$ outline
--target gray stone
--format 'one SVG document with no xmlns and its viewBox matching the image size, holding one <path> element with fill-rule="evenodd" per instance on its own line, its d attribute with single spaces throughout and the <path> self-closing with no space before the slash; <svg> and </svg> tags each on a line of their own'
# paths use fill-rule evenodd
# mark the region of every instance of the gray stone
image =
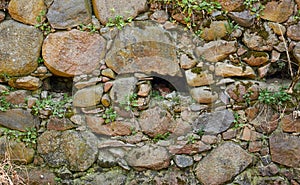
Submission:
<svg viewBox="0 0 300 185">
<path fill-rule="evenodd" d="M 209 134 L 216 135 L 225 131 L 231 126 L 234 120 L 233 112 L 226 110 L 211 112 L 213 113 L 205 113 L 199 116 L 199 117 L 193 124 L 193 128 L 196 133 L 198 130 L 202 130 L 207 134 Z"/>
<path fill-rule="evenodd" d="M 40 16 L 40 15 L 42 11 L 46 12 L 46 7 L 43 0 L 33 0 L 29 1 L 25 0 L 11 0 L 9 4 L 8 9 L 10 16 L 14 19 L 20 22 L 27 24 L 35 25 L 39 23 L 41 23 L 37 21 L 37 17 Z"/>
<path fill-rule="evenodd" d="M 294 48 L 293 51 L 293 55 L 296 59 L 298 62 L 299 64 L 300 62 L 300 42 L 298 42 Z"/>
<path fill-rule="evenodd" d="M 270 138 L 270 149 L 272 161 L 273 161 L 280 164 L 295 168 L 299 168 L 300 166 L 300 155 L 299 157 L 300 149 L 300 140 L 298 136 L 295 136 L 287 134 L 279 133 L 275 133 L 277 134 L 272 134 Z"/>
<path fill-rule="evenodd" d="M 0 110 L 0 125 L 13 129 L 25 132 L 26 130 L 26 128 L 32 128 L 36 126 L 37 125 L 37 121 L 32 114 L 28 111 L 20 109 L 10 109 L 12 110 L 8 110 L 5 112 L 1 112 Z"/>
<path fill-rule="evenodd" d="M 87 184 L 92 185 L 114 185 L 118 185 L 125 184 L 126 182 L 127 177 L 125 173 L 124 173 L 120 170 L 116 169 L 118 170 L 111 170 L 107 172 L 97 173 L 93 173 L 88 175 L 83 178 L 78 179 L 74 180 L 74 184 L 77 185 Z"/>
<path fill-rule="evenodd" d="M 43 40 L 43 34 L 37 29 L 32 26 L 25 25 L 11 20 L 6 20 L 8 21 L 3 21 L 0 25 L 0 41 L 1 39 L 0 46 L 0 74 L 6 74 L 10 76 L 21 76 L 29 74 L 35 70 L 38 65 L 37 60 L 40 55 L 41 47 Z"/>
<path fill-rule="evenodd" d="M 300 28 L 300 24 L 296 24 L 298 25 L 293 25 L 288 27 L 287 32 L 287 36 L 291 39 L 296 41 L 300 41 L 300 33 L 298 31 Z"/>
<path fill-rule="evenodd" d="M 42 134 L 38 139 L 37 152 L 42 156 L 46 163 L 53 167 L 59 167 L 65 165 L 72 171 L 84 171 L 88 169 L 96 160 L 98 152 L 97 143 L 98 140 L 96 136 L 88 132 L 77 132 L 73 130 L 63 131 L 64 132 L 56 131 L 47 131 Z"/>
<path fill-rule="evenodd" d="M 232 18 L 235 22 L 241 26 L 246 27 L 251 27 L 254 23 L 254 21 L 255 15 L 251 14 L 252 13 L 248 10 L 244 10 L 246 11 L 238 12 L 231 12 L 228 14 L 230 18 Z"/>
<path fill-rule="evenodd" d="M 129 18 L 134 18 L 140 13 L 147 10 L 147 0 L 122 0 L 116 1 L 96 0 L 92 0 L 95 16 L 99 19 L 102 24 L 106 25 L 110 18 L 114 20 L 116 16 L 122 16 L 125 21 Z"/>
<path fill-rule="evenodd" d="M 89 0 L 54 0 L 49 9 L 48 8 L 47 17 L 49 22 L 53 28 L 62 29 L 71 28 L 81 24 L 85 24 L 86 25 L 90 23 L 91 23 L 92 17 L 92 12 L 91 5 Z"/>
<path fill-rule="evenodd" d="M 151 145 L 145 145 L 141 147 L 134 148 L 126 154 L 124 159 L 127 161 L 128 165 L 139 171 L 144 170 L 150 169 L 151 170 L 159 170 L 168 167 L 170 163 L 170 157 L 167 150 L 163 147 Z"/>
<path fill-rule="evenodd" d="M 252 158 L 250 154 L 249 154 L 238 145 L 231 142 L 225 142 L 225 143 L 213 150 L 210 154 L 200 161 L 196 168 L 196 175 L 200 182 L 206 185 L 215 185 L 222 184 L 226 182 L 231 180 L 233 177 L 241 172 L 252 162 Z"/>
<path fill-rule="evenodd" d="M 5 14 L 3 11 L 0 11 L 0 23 L 4 20 L 6 15 Z"/>
<path fill-rule="evenodd" d="M 193 157 L 186 155 L 177 155 L 174 157 L 174 161 L 179 168 L 185 168 L 193 165 Z"/>
<path fill-rule="evenodd" d="M 103 85 L 101 84 L 93 86 L 77 91 L 74 95 L 73 100 L 73 105 L 76 107 L 87 107 L 94 106 L 100 103 L 103 92 Z"/>
<path fill-rule="evenodd" d="M 104 38 L 98 34 L 93 34 L 73 29 L 75 30 L 50 33 L 44 41 L 42 51 L 43 58 L 45 61 L 44 63 L 50 71 L 54 74 L 58 76 L 68 77 L 72 77 L 76 75 L 88 74 L 92 72 L 99 67 L 99 61 L 103 58 L 105 54 L 105 50 L 106 42 Z"/>
<path fill-rule="evenodd" d="M 136 87 L 137 79 L 134 77 L 129 77 L 125 78 L 120 78 L 116 79 L 113 83 L 113 85 L 110 91 L 110 95 L 111 99 L 114 103 L 122 103 L 126 102 L 130 95 L 133 94 Z"/>
<path fill-rule="evenodd" d="M 204 46 L 197 47 L 195 50 L 196 55 L 199 57 L 201 57 L 208 61 L 213 62 L 217 62 L 222 60 L 229 56 L 229 54 L 233 53 L 237 51 L 237 42 L 235 41 L 228 41 L 222 40 L 218 40 L 216 41 L 212 41 L 208 43 L 204 44 Z"/>
</svg>

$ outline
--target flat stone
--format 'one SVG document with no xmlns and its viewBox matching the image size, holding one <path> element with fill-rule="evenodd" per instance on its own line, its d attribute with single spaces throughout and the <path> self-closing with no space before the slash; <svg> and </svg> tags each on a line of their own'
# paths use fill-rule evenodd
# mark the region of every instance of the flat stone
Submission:
<svg viewBox="0 0 300 185">
<path fill-rule="evenodd" d="M 161 24 L 166 22 L 169 18 L 169 16 L 167 12 L 163 10 L 156 10 L 150 17 L 150 19 L 159 22 L 157 23 L 161 23 Z"/>
<path fill-rule="evenodd" d="M 186 141 L 177 141 L 176 143 L 171 145 L 169 148 L 169 152 L 176 155 L 181 154 L 193 155 L 199 153 L 207 151 L 211 149 L 211 146 L 206 144 L 205 143 L 201 141 L 197 141 L 193 143 L 189 143 Z"/>
<path fill-rule="evenodd" d="M 215 149 L 200 161 L 196 168 L 196 175 L 200 182 L 206 185 L 218 184 L 222 184 L 231 180 L 235 176 L 241 172 L 249 165 L 252 163 L 252 156 L 250 155 L 238 145 L 231 142 L 226 142 Z"/>
<path fill-rule="evenodd" d="M 31 90 L 36 90 L 42 86 L 42 82 L 39 78 L 31 76 L 24 76 L 26 77 L 13 78 L 9 79 L 9 81 L 8 82 L 11 87 L 22 89 Z"/>
<path fill-rule="evenodd" d="M 89 0 L 54 0 L 54 1 L 48 9 L 47 15 L 46 15 L 49 22 L 53 28 L 60 29 L 65 29 L 74 27 L 81 24 L 87 25 L 87 24 L 91 23 L 92 19 L 92 13 L 91 4 Z"/>
<path fill-rule="evenodd" d="M 145 110 L 141 113 L 139 121 L 142 132 L 143 132 L 151 137 L 155 137 L 159 134 L 164 134 L 168 132 L 172 133 L 175 126 L 175 122 L 173 119 L 171 114 L 167 111 L 159 107 L 153 107 L 155 108 Z"/>
<path fill-rule="evenodd" d="M 18 105 L 26 102 L 26 99 L 29 97 L 30 93 L 29 91 L 23 90 L 15 90 L 17 91 L 10 92 L 9 95 L 6 96 L 6 101 L 16 105 Z"/>
<path fill-rule="evenodd" d="M 204 87 L 197 87 L 190 90 L 190 93 L 193 99 L 197 101 L 198 103 L 209 104 L 215 102 L 218 98 L 218 94 L 214 92 L 212 92 L 208 87 L 202 86 Z"/>
<path fill-rule="evenodd" d="M 127 77 L 125 78 L 117 78 L 114 82 L 113 80 L 113 85 L 110 91 L 110 97 L 113 102 L 118 104 L 126 102 L 130 95 L 133 94 L 136 87 L 137 79 L 134 77 Z"/>
<path fill-rule="evenodd" d="M 169 155 L 167 150 L 163 147 L 151 145 L 145 145 L 141 147 L 134 148 L 126 154 L 124 159 L 127 161 L 128 165 L 139 171 L 144 170 L 150 169 L 151 170 L 158 170 L 166 168 L 170 165 L 170 155 Z"/>
<path fill-rule="evenodd" d="M 152 88 L 150 84 L 141 84 L 140 86 L 139 84 L 139 89 L 137 94 L 138 96 L 147 97 L 149 95 Z"/>
<path fill-rule="evenodd" d="M 35 167 L 37 168 L 30 168 L 30 170 L 28 170 L 29 184 L 43 184 L 41 185 L 48 184 L 54 184 L 57 182 L 55 181 L 56 177 L 55 174 L 47 168 L 45 167 L 46 168 L 39 167 Z"/>
<path fill-rule="evenodd" d="M 272 134 L 269 141 L 270 143 L 270 149 L 272 161 L 273 161 L 280 164 L 295 168 L 299 168 L 300 166 L 300 155 L 299 157 L 300 149 L 300 141 L 298 136 L 294 136 L 287 134 L 279 133 L 275 133 L 277 134 Z"/>
<path fill-rule="evenodd" d="M 100 172 L 92 173 L 86 176 L 86 178 L 79 178 L 75 180 L 74 179 L 74 184 L 88 184 L 93 185 L 108 184 L 106 185 L 113 184 L 124 184 L 128 181 L 125 180 L 127 179 L 126 172 L 125 174 L 122 170 L 116 169 L 112 169 L 112 170 L 99 173 Z"/>
<path fill-rule="evenodd" d="M 234 120 L 233 112 L 226 110 L 211 112 L 213 113 L 205 113 L 199 116 L 199 117 L 193 124 L 193 130 L 196 132 L 200 130 L 203 130 L 205 133 L 206 134 L 216 135 L 225 131 L 230 128 Z"/>
<path fill-rule="evenodd" d="M 73 130 L 63 131 L 55 131 L 45 131 L 42 135 L 38 137 L 37 143 L 37 151 L 48 165 L 54 167 L 58 167 L 65 166 L 69 169 L 73 171 L 84 171 L 88 169 L 96 160 L 98 152 L 97 144 L 98 140 L 96 136 L 91 133 L 87 132 L 78 132 Z"/>
<path fill-rule="evenodd" d="M 217 63 L 215 67 L 215 75 L 225 77 L 240 77 L 255 78 L 256 76 L 256 75 L 253 69 L 249 66 L 247 66 L 243 68 L 242 66 L 236 66 L 231 64 L 221 63 Z"/>
<path fill-rule="evenodd" d="M 186 155 L 175 155 L 174 160 L 174 161 L 179 168 L 185 168 L 193 165 L 193 157 Z"/>
<path fill-rule="evenodd" d="M 217 0 L 217 2 L 219 2 L 224 10 L 229 11 L 227 12 L 231 12 L 237 9 L 238 9 L 243 6 L 243 0 L 233 0 L 235 1 L 227 0 Z"/>
<path fill-rule="evenodd" d="M 196 60 L 190 59 L 186 54 L 182 54 L 184 55 L 181 55 L 180 60 L 180 65 L 182 69 L 190 69 L 192 68 L 197 64 Z"/>
<path fill-rule="evenodd" d="M 99 19 L 102 24 L 106 25 L 110 18 L 114 20 L 116 16 L 122 16 L 125 21 L 129 18 L 135 18 L 138 14 L 147 10 L 147 0 L 129 0 L 131 1 L 125 0 L 114 1 L 98 0 L 92 0 L 95 16 Z"/>
<path fill-rule="evenodd" d="M 25 132 L 27 128 L 32 128 L 36 126 L 37 125 L 37 121 L 32 114 L 28 111 L 27 111 L 20 109 L 10 109 L 12 110 L 8 110 L 5 112 L 1 112 L 0 110 L 0 125 L 7 127 L 11 129 L 17 130 Z"/>
<path fill-rule="evenodd" d="M 203 31 L 201 35 L 201 38 L 207 41 L 211 41 L 219 39 L 225 37 L 227 35 L 228 31 L 227 29 L 229 25 L 228 26 L 228 21 L 212 21 L 209 27 L 210 28 L 203 28 Z"/>
<path fill-rule="evenodd" d="M 191 87 L 200 86 L 204 86 L 213 84 L 215 82 L 214 79 L 213 75 L 208 72 L 209 71 L 205 71 L 197 72 L 198 73 L 193 72 L 193 69 L 190 69 L 185 71 L 185 75 L 187 80 L 188 85 L 193 86 Z"/>
<path fill-rule="evenodd" d="M 287 36 L 293 40 L 298 41 L 300 41 L 300 33 L 298 32 L 300 28 L 300 24 L 296 24 L 298 25 L 292 25 L 288 27 L 287 32 Z"/>
<path fill-rule="evenodd" d="M 249 10 L 244 10 L 246 11 L 238 12 L 231 12 L 228 14 L 230 18 L 232 18 L 235 22 L 241 26 L 246 27 L 251 27 L 254 23 L 255 16 L 254 14 L 253 16 Z"/>
<path fill-rule="evenodd" d="M 0 23 L 4 20 L 6 15 L 5 14 L 3 11 L 0 11 Z"/>
<path fill-rule="evenodd" d="M 283 0 L 279 2 L 275 1 L 268 2 L 265 6 L 264 10 L 261 13 L 261 18 L 267 20 L 274 22 L 281 23 L 286 21 L 291 16 L 293 12 L 293 8 L 295 4 L 293 0 Z"/>
<path fill-rule="evenodd" d="M 43 41 L 43 34 L 37 29 L 32 26 L 25 25 L 12 20 L 3 21 L 0 25 L 0 33 L 1 31 L 0 38 L 1 42 L 0 43 L 0 66 L 1 66 L 0 70 L 0 74 L 6 74 L 10 76 L 22 76 L 27 75 L 31 73 L 36 69 L 38 65 L 37 61 L 40 54 L 41 48 Z"/>
<path fill-rule="evenodd" d="M 237 42 L 235 41 L 231 41 L 219 40 L 217 41 L 212 41 L 208 43 L 204 44 L 204 46 L 197 47 L 195 50 L 196 55 L 199 57 L 201 57 L 208 61 L 213 62 L 217 62 L 222 60 L 229 56 L 229 54 L 233 53 L 237 51 Z"/>
<path fill-rule="evenodd" d="M 269 22 L 268 24 L 270 28 L 273 28 L 271 29 L 275 32 L 274 33 L 280 36 L 285 35 L 286 31 L 286 27 L 281 24 L 272 22 Z"/>
<path fill-rule="evenodd" d="M 8 6 L 8 10 L 11 17 L 16 20 L 25 24 L 35 25 L 39 23 L 37 20 L 37 17 L 40 16 L 40 15 L 42 11 L 46 12 L 46 5 L 45 5 L 43 0 L 34 0 L 30 1 L 22 0 L 11 0 Z"/>
<path fill-rule="evenodd" d="M 202 141 L 207 144 L 216 144 L 218 140 L 217 136 L 211 135 L 204 135 L 201 137 L 201 141 Z"/>
<path fill-rule="evenodd" d="M 293 55 L 299 63 L 300 61 L 300 43 L 298 42 L 294 48 L 293 51 Z"/>
<path fill-rule="evenodd" d="M 246 100 L 245 95 L 250 92 L 251 92 L 250 96 L 246 98 L 251 101 L 253 100 L 257 100 L 259 95 L 259 86 L 250 82 L 251 83 L 247 83 L 237 82 L 228 86 L 227 86 L 226 90 L 225 90 L 227 94 L 228 94 L 230 98 L 237 102 L 246 102 Z"/>
<path fill-rule="evenodd" d="M 104 94 L 101 99 L 101 104 L 105 106 L 105 107 L 109 107 L 111 104 L 111 100 L 108 94 Z"/>
<path fill-rule="evenodd" d="M 47 124 L 47 130 L 51 130 L 62 131 L 68 130 L 74 128 L 76 128 L 76 124 L 75 126 L 68 118 L 59 118 L 54 117 L 50 118 L 48 123 Z"/>
<path fill-rule="evenodd" d="M 115 79 L 116 76 L 113 70 L 109 68 L 105 69 L 101 71 L 101 75 L 105 76 L 112 79 Z"/>
<path fill-rule="evenodd" d="M 271 65 L 271 63 L 268 64 L 264 66 L 259 67 L 257 70 L 259 78 L 261 79 L 267 76 L 268 73 Z"/>
<path fill-rule="evenodd" d="M 101 84 L 93 86 L 83 89 L 79 90 L 74 94 L 73 99 L 73 106 L 78 107 L 87 107 L 94 106 L 100 103 L 101 98 L 103 93 L 103 85 Z"/>
<path fill-rule="evenodd" d="M 66 77 L 72 77 L 76 75 L 88 74 L 92 72 L 99 67 L 99 62 L 104 56 L 106 43 L 105 39 L 98 34 L 93 34 L 77 30 L 73 30 L 69 31 L 65 31 L 53 33 L 50 33 L 44 41 L 42 50 L 42 54 L 45 61 L 44 63 L 51 72 L 56 75 Z"/>
<path fill-rule="evenodd" d="M 77 89 L 82 89 L 86 87 L 92 86 L 97 84 L 97 83 L 102 81 L 102 78 L 95 77 L 90 79 L 87 81 L 74 83 L 76 84 L 74 85 L 76 88 Z"/>
<path fill-rule="evenodd" d="M 255 128 L 258 132 L 270 134 L 271 133 L 277 129 L 279 123 L 279 119 L 280 115 L 270 107 L 263 107 L 255 111 L 252 114 L 253 119 L 250 122 Z M 261 114 L 260 112 L 263 112 L 266 111 L 269 113 L 264 112 L 266 113 Z M 264 110 L 265 109 L 267 110 Z"/>
<path fill-rule="evenodd" d="M 244 61 L 250 66 L 255 67 L 263 65 L 268 62 L 269 58 L 269 57 L 268 53 L 264 52 L 247 52 L 242 59 Z"/>
<path fill-rule="evenodd" d="M 281 127 L 284 132 L 295 133 L 300 133 L 300 120 L 298 119 L 294 119 L 292 114 L 291 114 L 284 116 L 280 121 L 280 123 Z"/>
</svg>

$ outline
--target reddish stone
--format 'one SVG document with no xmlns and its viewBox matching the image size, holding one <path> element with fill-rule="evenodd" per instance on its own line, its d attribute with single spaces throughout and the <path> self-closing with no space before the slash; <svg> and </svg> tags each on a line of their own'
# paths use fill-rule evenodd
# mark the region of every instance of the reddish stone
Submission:
<svg viewBox="0 0 300 185">
<path fill-rule="evenodd" d="M 62 131 L 71 129 L 76 127 L 69 119 L 65 118 L 55 118 L 55 117 L 50 119 L 47 125 L 47 129 L 50 130 Z"/>
<path fill-rule="evenodd" d="M 294 119 L 292 114 L 291 114 L 284 116 L 281 120 L 281 124 L 280 122 L 281 127 L 284 132 L 294 132 L 299 133 L 300 131 L 300 119 L 298 118 L 299 119 Z"/>
<path fill-rule="evenodd" d="M 204 144 L 202 141 L 198 141 L 194 143 L 190 144 L 189 145 L 186 141 L 182 141 L 170 146 L 169 148 L 169 152 L 173 154 L 194 154 L 199 153 L 210 150 L 212 146 Z"/>
</svg>

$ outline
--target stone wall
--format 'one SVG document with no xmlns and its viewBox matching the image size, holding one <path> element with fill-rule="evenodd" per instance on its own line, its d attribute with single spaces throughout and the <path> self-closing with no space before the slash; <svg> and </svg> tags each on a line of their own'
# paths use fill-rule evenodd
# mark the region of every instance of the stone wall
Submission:
<svg viewBox="0 0 300 185">
<path fill-rule="evenodd" d="M 299 1 L 288 0 L 265 2 L 259 16 L 245 6 L 242 1 L 220 1 L 222 8 L 202 17 L 201 31 L 197 36 L 184 25 L 182 14 L 155 1 L 140 0 L 120 1 L 88 0 L 1 0 L 0 5 L 0 93 L 0 157 L 2 161 L 13 160 L 17 165 L 27 168 L 29 175 L 19 172 L 26 180 L 27 184 L 179 184 L 291 184 L 296 185 L 300 183 L 300 123 L 293 111 L 299 107 L 297 85 L 287 104 L 269 104 L 262 99 L 262 93 L 283 92 L 279 88 L 291 82 L 289 64 L 290 59 L 292 70 L 297 70 L 297 64 L 300 60 L 300 46 Z M 251 8 L 258 8 L 257 3 Z"/>
</svg>

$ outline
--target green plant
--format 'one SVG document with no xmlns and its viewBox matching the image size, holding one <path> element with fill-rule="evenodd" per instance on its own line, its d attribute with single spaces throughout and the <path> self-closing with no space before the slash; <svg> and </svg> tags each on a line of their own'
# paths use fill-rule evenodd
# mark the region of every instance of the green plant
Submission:
<svg viewBox="0 0 300 185">
<path fill-rule="evenodd" d="M 265 6 L 259 1 L 261 0 L 246 0 L 242 3 L 244 4 L 246 8 L 250 10 L 252 14 L 255 14 L 258 19 L 260 17 L 260 13 L 264 10 Z"/>
<path fill-rule="evenodd" d="M 282 106 L 290 101 L 292 97 L 286 92 L 284 88 L 280 88 L 279 91 L 273 92 L 272 92 L 267 89 L 263 89 L 260 91 L 258 99 L 259 101 L 260 102 L 267 105 L 277 105 Z"/>
<path fill-rule="evenodd" d="M 111 27 L 116 27 L 120 30 L 122 30 L 122 29 L 126 24 L 131 22 L 132 21 L 132 17 L 130 17 L 126 20 L 124 20 L 123 16 L 119 15 L 118 15 L 116 16 L 114 17 L 116 18 L 109 18 L 108 22 L 107 22 L 106 26 Z"/>
<path fill-rule="evenodd" d="M 186 143 L 190 144 L 194 144 L 195 142 L 195 136 L 193 135 L 189 135 L 188 138 L 188 142 Z"/>
<path fill-rule="evenodd" d="M 196 134 L 200 136 L 200 137 L 204 135 L 205 133 L 204 128 L 201 128 L 197 130 Z"/>
<path fill-rule="evenodd" d="M 292 17 L 297 21 L 299 21 L 300 19 L 300 10 L 298 10 L 295 16 Z"/>
<path fill-rule="evenodd" d="M 234 129 L 237 129 L 245 126 L 246 124 L 240 121 L 241 120 L 240 116 L 238 112 L 234 112 L 234 122 L 233 120 L 234 125 Z"/>
<path fill-rule="evenodd" d="M 64 106 L 71 103 L 72 103 L 72 97 L 70 97 L 66 94 L 65 93 L 63 99 L 52 99 L 52 96 L 48 96 L 46 99 L 38 100 L 36 102 L 32 109 L 34 115 L 38 115 L 41 110 L 50 110 L 52 115 L 56 116 L 60 118 L 64 117 L 66 114 L 70 112 L 69 107 Z"/>
<path fill-rule="evenodd" d="M 163 134 L 158 134 L 154 136 L 153 141 L 154 142 L 156 143 L 160 140 L 165 140 L 170 136 L 170 132 L 167 132 Z"/>
<path fill-rule="evenodd" d="M 117 114 L 115 110 L 111 107 L 109 108 L 107 108 L 102 116 L 103 119 L 105 119 L 105 124 L 107 124 L 111 122 L 115 121 L 115 120 L 117 116 Z"/>
<path fill-rule="evenodd" d="M 41 57 L 38 58 L 38 63 L 41 64 L 45 63 L 44 62 L 44 59 Z"/>
<path fill-rule="evenodd" d="M 24 142 L 26 146 L 33 148 L 35 147 L 37 140 L 37 132 L 36 128 L 26 128 L 26 130 L 27 131 L 23 132 L 16 130 L 12 130 L 7 128 L 3 128 L 3 133 L 6 138 L 10 140 L 14 140 L 18 142 Z"/>
<path fill-rule="evenodd" d="M 0 91 L 0 111 L 6 112 L 4 111 L 6 111 L 10 108 L 11 104 L 12 103 L 7 102 L 6 97 L 4 97 L 10 93 L 7 91 Z"/>
<path fill-rule="evenodd" d="M 251 97 L 250 99 L 251 95 L 252 97 L 253 91 L 249 90 L 251 91 L 246 92 L 243 96 L 243 98 L 248 106 L 249 104 L 250 106 L 251 101 Z"/>
<path fill-rule="evenodd" d="M 228 35 L 229 33 L 229 36 L 232 32 L 239 28 L 239 25 L 238 24 L 234 24 L 234 21 L 231 21 L 229 19 L 227 24 L 225 24 L 225 27 Z"/>
<path fill-rule="evenodd" d="M 138 96 L 137 93 L 133 93 L 131 94 L 126 96 L 124 101 L 120 103 L 121 105 L 122 106 L 123 106 L 126 111 L 131 111 L 138 107 L 139 106 L 138 103 L 138 99 L 137 101 Z"/>
<path fill-rule="evenodd" d="M 35 27 L 40 29 L 44 34 L 44 35 L 48 35 L 51 31 L 52 30 L 50 24 L 44 20 L 46 20 L 46 11 L 44 10 L 42 10 L 36 18 L 37 24 L 36 23 Z"/>
<path fill-rule="evenodd" d="M 91 33 L 97 33 L 98 32 L 96 28 L 93 24 L 83 25 L 85 24 L 80 24 L 78 27 L 79 30 L 82 31 L 87 31 Z"/>
<path fill-rule="evenodd" d="M 136 135 L 137 133 L 136 128 L 134 127 L 130 127 L 130 130 L 132 135 Z"/>
<path fill-rule="evenodd" d="M 151 98 L 153 98 L 155 100 L 160 100 L 158 101 L 164 100 L 164 97 L 161 95 L 159 91 L 155 90 L 154 89 L 151 93 Z"/>
</svg>

